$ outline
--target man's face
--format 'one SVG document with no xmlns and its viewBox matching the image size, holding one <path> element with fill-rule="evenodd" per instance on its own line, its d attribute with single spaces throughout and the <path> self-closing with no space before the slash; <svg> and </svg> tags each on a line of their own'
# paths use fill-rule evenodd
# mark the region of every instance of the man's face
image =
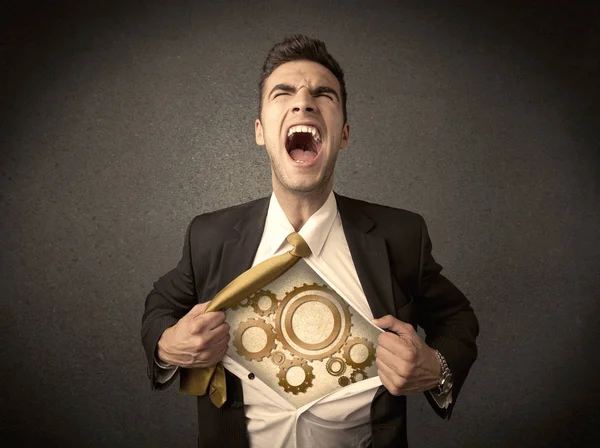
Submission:
<svg viewBox="0 0 600 448">
<path fill-rule="evenodd" d="M 273 188 L 283 188 L 293 193 L 305 193 L 330 190 L 333 184 L 333 172 L 339 150 L 346 147 L 349 139 L 349 125 L 344 123 L 340 85 L 335 76 L 326 68 L 318 63 L 303 60 L 285 63 L 278 67 L 266 80 L 262 97 L 262 108 L 261 119 L 255 122 L 256 143 L 261 146 L 265 146 L 271 161 Z"/>
</svg>

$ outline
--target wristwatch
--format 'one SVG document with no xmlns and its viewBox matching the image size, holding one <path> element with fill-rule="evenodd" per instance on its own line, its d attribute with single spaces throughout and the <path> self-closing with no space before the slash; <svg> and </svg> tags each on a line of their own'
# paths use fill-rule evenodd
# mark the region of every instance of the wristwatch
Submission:
<svg viewBox="0 0 600 448">
<path fill-rule="evenodd" d="M 437 350 L 435 350 L 440 362 L 442 369 L 442 373 L 437 386 L 437 387 L 432 391 L 439 395 L 447 395 L 451 391 L 453 383 L 452 382 L 452 374 L 445 359 L 441 353 Z"/>
</svg>

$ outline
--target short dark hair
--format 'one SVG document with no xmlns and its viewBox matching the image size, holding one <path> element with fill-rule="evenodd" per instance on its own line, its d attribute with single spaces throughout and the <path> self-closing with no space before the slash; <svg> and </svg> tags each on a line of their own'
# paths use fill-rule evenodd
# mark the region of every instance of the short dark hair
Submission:
<svg viewBox="0 0 600 448">
<path fill-rule="evenodd" d="M 285 63 L 300 60 L 306 60 L 315 62 L 322 65 L 332 72 L 340 84 L 344 123 L 347 123 L 347 116 L 346 103 L 347 95 L 343 71 L 339 64 L 328 52 L 324 41 L 298 34 L 286 38 L 282 41 L 274 45 L 268 53 L 261 72 L 259 86 L 259 102 L 258 115 L 260 119 L 262 111 L 262 103 L 263 91 L 266 80 L 272 73 L 276 69 Z"/>
</svg>

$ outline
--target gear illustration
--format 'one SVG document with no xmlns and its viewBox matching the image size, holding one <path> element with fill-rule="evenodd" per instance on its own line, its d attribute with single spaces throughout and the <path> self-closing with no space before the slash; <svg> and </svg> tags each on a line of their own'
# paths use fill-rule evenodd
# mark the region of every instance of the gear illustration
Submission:
<svg viewBox="0 0 600 448">
<path fill-rule="evenodd" d="M 271 325 L 260 319 L 252 318 L 239 324 L 234 333 L 234 337 L 233 344 L 236 348 L 238 353 L 245 358 L 250 361 L 252 360 L 259 361 L 270 354 L 275 347 L 275 334 Z M 259 328 L 263 330 L 266 335 L 266 344 L 261 350 L 254 352 L 249 351 L 243 344 L 243 336 L 244 332 L 252 328 Z"/>
<path fill-rule="evenodd" d="M 273 363 L 277 365 L 279 365 L 283 364 L 286 359 L 286 357 L 284 353 L 280 351 L 276 351 L 272 353 L 270 358 Z"/>
<path fill-rule="evenodd" d="M 335 353 L 343 346 L 347 339 L 352 325 L 350 313 L 348 304 L 327 286 L 315 283 L 310 285 L 306 284 L 292 289 L 279 303 L 275 318 L 275 328 L 277 336 L 284 349 L 301 358 L 309 360 L 323 360 Z M 316 302 L 326 306 L 329 310 L 333 319 L 333 329 L 323 340 L 317 343 L 309 343 L 301 340 L 295 332 L 292 323 L 294 312 L 301 306 L 308 302 Z"/>
<path fill-rule="evenodd" d="M 342 376 L 338 378 L 338 382 L 340 386 L 344 387 L 351 383 L 349 378 L 345 376 Z"/>
<path fill-rule="evenodd" d="M 296 395 L 299 393 L 305 393 L 309 387 L 311 387 L 315 378 L 312 367 L 308 365 L 306 361 L 295 358 L 283 362 L 277 375 L 279 379 L 279 385 L 283 388 L 285 392 L 290 392 Z M 303 382 L 296 386 L 289 384 L 287 377 L 288 371 L 294 367 L 299 367 L 303 369 L 305 376 Z"/>
<path fill-rule="evenodd" d="M 357 381 L 361 381 L 368 378 L 368 377 L 364 371 L 365 370 L 360 369 L 356 369 L 351 373 L 350 378 L 350 379 L 352 383 L 356 383 Z"/>
<path fill-rule="evenodd" d="M 370 366 L 375 359 L 375 349 L 373 343 L 372 343 L 366 339 L 359 337 L 353 337 L 349 338 L 343 349 L 343 356 L 347 364 L 357 369 L 364 369 Z M 351 349 L 356 345 L 363 345 L 367 348 L 368 352 L 366 359 L 363 361 L 359 362 L 352 360 L 350 355 Z"/>
<path fill-rule="evenodd" d="M 346 368 L 346 364 L 343 359 L 336 357 L 331 357 L 326 364 L 326 369 L 329 374 L 333 376 L 341 376 L 345 372 Z"/>
<path fill-rule="evenodd" d="M 275 294 L 268 290 L 260 290 L 250 297 L 249 302 L 252 307 L 257 314 L 263 317 L 267 316 L 271 314 L 276 310 L 278 306 L 278 302 L 277 298 Z M 259 306 L 259 302 L 261 298 L 266 298 L 270 301 L 270 305 L 267 309 L 263 309 Z"/>
</svg>

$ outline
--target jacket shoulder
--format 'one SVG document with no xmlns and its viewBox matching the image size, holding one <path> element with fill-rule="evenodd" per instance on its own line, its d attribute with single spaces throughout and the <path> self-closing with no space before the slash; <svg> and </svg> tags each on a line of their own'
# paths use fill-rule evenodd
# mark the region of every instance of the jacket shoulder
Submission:
<svg viewBox="0 0 600 448">
<path fill-rule="evenodd" d="M 406 209 L 393 207 L 385 205 L 337 195 L 338 203 L 341 203 L 343 208 L 352 209 L 360 212 L 375 222 L 377 227 L 381 229 L 388 229 L 396 231 L 400 228 L 412 229 L 420 231 L 422 225 L 424 221 L 422 216 L 415 212 Z"/>
<path fill-rule="evenodd" d="M 251 212 L 261 214 L 262 209 L 266 213 L 269 201 L 269 197 L 264 197 L 259 199 L 225 208 L 201 214 L 194 217 L 191 222 L 189 230 L 190 234 L 190 239 L 194 239 L 194 237 L 201 235 L 202 240 L 209 241 L 214 238 L 221 238 L 231 232 L 238 223 L 247 215 Z"/>
<path fill-rule="evenodd" d="M 391 214 L 404 217 L 408 219 L 419 219 L 420 215 L 417 213 L 406 209 L 394 207 L 386 205 L 362 200 L 343 196 L 339 196 L 337 197 L 350 202 L 364 210 L 370 210 L 379 213 Z"/>
</svg>

